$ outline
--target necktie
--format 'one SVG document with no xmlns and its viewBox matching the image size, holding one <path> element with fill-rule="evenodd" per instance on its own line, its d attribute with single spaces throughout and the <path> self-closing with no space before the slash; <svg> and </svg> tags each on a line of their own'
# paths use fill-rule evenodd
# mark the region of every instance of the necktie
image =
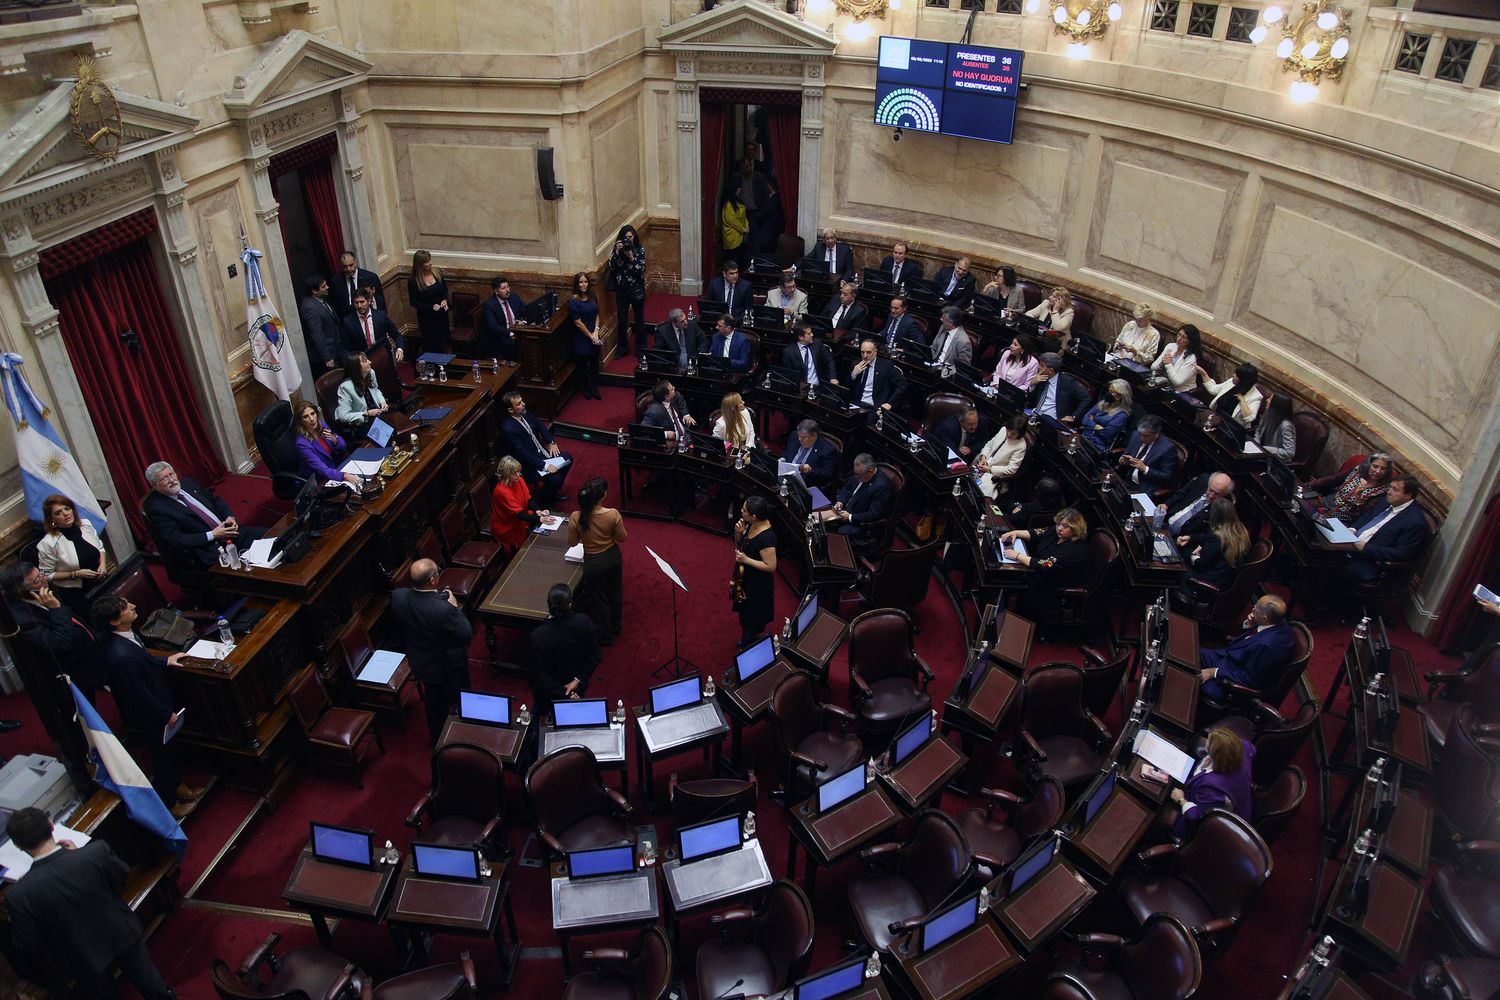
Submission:
<svg viewBox="0 0 1500 1000">
<path fill-rule="evenodd" d="M 70 621 L 85 632 L 85 634 L 89 636 L 90 640 L 94 640 L 95 638 L 91 630 L 81 621 L 76 617 L 71 617 Z"/>
<path fill-rule="evenodd" d="M 903 263 L 898 261 L 893 268 L 892 281 L 893 284 L 899 284 L 900 278 L 900 274 Z"/>
<path fill-rule="evenodd" d="M 1180 533 L 1188 523 L 1202 511 L 1207 505 L 1206 497 L 1199 497 L 1195 502 L 1181 512 L 1171 523 L 1171 529 L 1174 534 Z"/>
<path fill-rule="evenodd" d="M 831 274 L 834 268 L 835 252 L 833 248 L 829 248 L 826 253 L 827 261 L 827 267 Z"/>
<path fill-rule="evenodd" d="M 688 350 L 686 340 L 685 328 L 678 331 L 679 359 L 679 368 L 686 370 L 688 363 Z"/>
<path fill-rule="evenodd" d="M 364 328 L 367 345 L 368 348 L 373 348 L 375 342 L 372 327 L 370 314 L 366 313 L 362 319 L 362 324 Z"/>
<path fill-rule="evenodd" d="M 348 302 L 352 304 L 354 299 L 356 290 L 355 285 L 356 283 L 354 278 L 350 278 L 348 281 Z"/>
<path fill-rule="evenodd" d="M 549 457 L 538 438 L 530 426 L 528 421 L 523 418 L 516 418 L 521 425 L 536 448 L 538 453 L 544 460 Z"/>
<path fill-rule="evenodd" d="M 732 312 L 733 292 L 733 285 L 726 282 L 725 285 L 725 297 L 726 311 Z"/>
<path fill-rule="evenodd" d="M 807 447 L 800 447 L 794 459 L 794 464 L 800 467 L 801 465 L 806 464 L 811 449 Z"/>
<path fill-rule="evenodd" d="M 897 317 L 891 316 L 886 333 L 886 337 L 888 349 L 893 348 L 895 343 L 897 327 Z"/>
<path fill-rule="evenodd" d="M 1137 454 L 1136 458 L 1144 463 L 1148 450 L 1149 452 L 1149 446 L 1145 444 L 1142 444 Z"/>
<path fill-rule="evenodd" d="M 219 523 L 218 519 L 214 517 L 203 507 L 195 502 L 191 501 L 187 493 L 183 491 L 178 493 L 179 502 L 202 520 L 211 528 L 217 527 Z"/>
<path fill-rule="evenodd" d="M 677 414 L 675 407 L 672 402 L 668 402 L 663 405 L 665 405 L 673 425 L 674 430 L 680 440 L 685 434 L 684 428 Z"/>
<path fill-rule="evenodd" d="M 956 271 L 952 276 L 945 292 L 945 297 L 951 296 L 956 286 L 958 279 Z"/>
<path fill-rule="evenodd" d="M 948 343 L 951 338 L 951 331 L 942 333 L 940 338 L 934 351 L 934 360 L 939 362 L 943 361 L 947 350 Z"/>
<path fill-rule="evenodd" d="M 804 363 L 804 367 L 807 374 L 808 383 L 811 385 L 817 384 L 817 376 L 815 368 L 812 361 L 811 351 L 808 347 L 802 346 L 801 351 Z"/>
<path fill-rule="evenodd" d="M 723 343 L 723 352 L 722 356 L 727 360 L 730 356 L 730 352 L 732 341 L 732 336 L 730 337 L 725 337 Z"/>
<path fill-rule="evenodd" d="M 506 323 L 507 329 L 511 327 L 514 323 L 514 315 L 511 308 L 507 300 L 503 299 L 501 301 Z"/>
</svg>

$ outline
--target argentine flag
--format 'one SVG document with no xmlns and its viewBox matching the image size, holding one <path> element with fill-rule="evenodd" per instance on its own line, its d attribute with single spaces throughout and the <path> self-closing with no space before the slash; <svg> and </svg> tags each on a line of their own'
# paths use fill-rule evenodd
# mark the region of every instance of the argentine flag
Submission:
<svg viewBox="0 0 1500 1000">
<path fill-rule="evenodd" d="M 102 534 L 107 526 L 102 507 L 63 440 L 48 419 L 48 410 L 34 394 L 21 371 L 24 360 L 19 354 L 3 353 L 0 357 L 0 383 L 5 405 L 13 417 L 16 431 L 16 446 L 29 518 L 36 521 L 43 521 L 42 501 L 50 495 L 60 494 L 72 500 L 78 514 L 89 521 L 96 531 Z"/>
<path fill-rule="evenodd" d="M 119 796 L 129 817 L 141 826 L 164 839 L 167 848 L 180 860 L 185 852 L 187 838 L 179 823 L 155 791 L 137 764 L 93 707 L 70 680 L 69 685 L 83 730 L 96 765 L 95 780 L 104 788 Z"/>
</svg>

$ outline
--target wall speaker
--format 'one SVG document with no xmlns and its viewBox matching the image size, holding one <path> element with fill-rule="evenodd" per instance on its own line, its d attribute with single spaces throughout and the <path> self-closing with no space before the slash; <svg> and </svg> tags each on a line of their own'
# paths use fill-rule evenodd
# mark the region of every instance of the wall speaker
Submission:
<svg viewBox="0 0 1500 1000">
<path fill-rule="evenodd" d="M 556 183 L 554 169 L 554 151 L 552 147 L 541 147 L 536 150 L 536 165 L 537 177 L 541 195 L 545 200 L 552 201 L 561 199 L 563 195 L 563 187 Z"/>
</svg>

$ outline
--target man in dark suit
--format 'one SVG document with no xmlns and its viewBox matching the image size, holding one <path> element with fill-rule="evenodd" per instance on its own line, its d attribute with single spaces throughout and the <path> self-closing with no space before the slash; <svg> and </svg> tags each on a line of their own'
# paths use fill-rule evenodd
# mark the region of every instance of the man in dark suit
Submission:
<svg viewBox="0 0 1500 1000">
<path fill-rule="evenodd" d="M 94 620 L 110 630 L 100 638 L 99 647 L 108 670 L 111 692 L 127 728 L 143 734 L 152 756 L 151 780 L 153 788 L 175 817 L 181 819 L 190 813 L 205 790 L 182 783 L 182 769 L 177 740 L 163 741 L 164 729 L 178 719 L 166 672 L 187 654 L 179 652 L 162 658 L 147 651 L 134 631 L 138 611 L 132 603 L 120 596 L 106 596 L 95 600 L 91 609 Z"/>
<path fill-rule="evenodd" d="M 734 327 L 732 318 L 726 314 L 719 317 L 716 322 L 715 331 L 710 350 L 711 355 L 728 360 L 732 372 L 741 373 L 748 372 L 752 365 L 751 345 L 746 335 Z"/>
<path fill-rule="evenodd" d="M 707 346 L 707 338 L 696 322 L 688 320 L 682 309 L 674 308 L 669 312 L 667 321 L 659 325 L 656 329 L 653 345 L 654 350 L 669 352 L 677 357 L 679 369 L 686 369 L 688 358 L 703 352 Z"/>
<path fill-rule="evenodd" d="M 796 324 L 797 340 L 783 350 L 780 366 L 790 372 L 799 373 L 799 380 L 811 386 L 825 383 L 839 384 L 832 352 L 816 336 L 811 322 L 804 320 Z"/>
<path fill-rule="evenodd" d="M 753 294 L 752 285 L 748 280 L 740 278 L 739 264 L 735 261 L 729 260 L 724 263 L 721 276 L 710 280 L 703 298 L 725 303 L 725 312 L 735 316 L 740 316 L 751 307 Z"/>
<path fill-rule="evenodd" d="M 839 453 L 832 443 L 821 436 L 818 423 L 811 419 L 803 419 L 797 425 L 788 440 L 782 455 L 783 460 L 797 465 L 803 481 L 809 487 L 825 487 L 836 478 Z"/>
<path fill-rule="evenodd" d="M 831 301 L 821 314 L 825 318 L 829 319 L 835 331 L 834 338 L 840 340 L 850 331 L 860 331 L 864 329 L 868 314 L 866 307 L 856 299 L 856 288 L 851 282 L 841 282 L 839 296 Z"/>
<path fill-rule="evenodd" d="M 72 977 L 85 1000 L 114 1000 L 118 995 L 111 968 L 118 964 L 122 974 L 146 1000 L 175 1000 L 176 995 L 153 964 L 143 940 L 140 923 L 121 897 L 130 869 L 102 837 L 79 848 L 70 840 L 56 841 L 51 820 L 43 810 L 26 806 L 10 816 L 5 830 L 13 843 L 32 858 L 31 867 L 5 894 L 14 954 L 39 961 L 54 996 L 65 996 L 65 977 Z"/>
<path fill-rule="evenodd" d="M 1038 372 L 1026 396 L 1026 407 L 1042 415 L 1052 417 L 1071 426 L 1080 422 L 1091 406 L 1088 391 L 1072 376 L 1061 372 L 1063 360 L 1060 354 L 1049 352 L 1038 356 Z"/>
<path fill-rule="evenodd" d="M 85 697 L 93 700 L 95 690 L 107 682 L 91 629 L 72 614 L 49 589 L 47 579 L 35 565 L 19 561 L 0 568 L 0 590 L 19 630 L 11 645 L 15 664 L 38 716 L 74 780 L 86 788 L 91 781 L 84 767 L 89 751 L 75 718 L 76 707 L 63 675 L 71 676 Z M 18 729 L 22 723 L 12 720 L 0 720 L 0 733 Z"/>
<path fill-rule="evenodd" d="M 908 257 L 908 245 L 903 241 L 898 241 L 893 245 L 892 252 L 881 261 L 880 270 L 888 275 L 892 285 L 898 287 L 904 281 L 923 278 L 923 271 L 921 263 Z"/>
<path fill-rule="evenodd" d="M 904 299 L 898 296 L 891 299 L 889 315 L 885 326 L 879 334 L 879 343 L 884 346 L 887 353 L 893 353 L 915 345 L 921 347 L 925 356 L 927 344 L 915 319 L 906 312 Z"/>
<path fill-rule="evenodd" d="M 1182 487 L 1164 504 L 1157 506 L 1165 519 L 1166 530 L 1174 537 L 1200 534 L 1208 530 L 1208 510 L 1213 501 L 1221 497 L 1234 498 L 1234 484 L 1232 478 L 1225 472 L 1214 472 L 1199 475 Z"/>
<path fill-rule="evenodd" d="M 242 552 L 264 533 L 261 529 L 239 524 L 224 501 L 192 480 L 179 478 L 170 464 L 158 461 L 147 468 L 145 477 L 151 490 L 142 505 L 149 530 L 158 547 L 169 576 L 175 582 L 181 583 L 217 561 L 219 550 L 232 541 Z"/>
<path fill-rule="evenodd" d="M 894 489 L 890 481 L 876 466 L 873 455 L 862 453 L 853 460 L 853 473 L 838 492 L 834 506 L 819 515 L 831 529 L 860 541 L 868 540 L 872 528 L 891 514 L 894 501 Z"/>
<path fill-rule="evenodd" d="M 897 365 L 887 358 L 879 357 L 876 342 L 867 338 L 860 345 L 860 361 L 852 367 L 848 380 L 854 402 L 873 408 L 888 410 L 905 395 L 906 388 L 904 376 Z"/>
<path fill-rule="evenodd" d="M 1244 623 L 1245 631 L 1222 649 L 1205 648 L 1200 651 L 1201 677 L 1204 681 L 1201 690 L 1205 696 L 1221 701 L 1227 693 L 1221 682 L 1226 681 L 1259 691 L 1269 687 L 1290 661 L 1294 650 L 1294 641 L 1290 625 L 1285 621 L 1286 605 L 1280 598 L 1268 594 L 1258 600 Z"/>
<path fill-rule="evenodd" d="M 1178 458 L 1175 444 L 1162 433 L 1162 422 L 1158 416 L 1149 415 L 1142 418 L 1128 440 L 1119 460 L 1128 484 L 1135 490 L 1148 491 L 1169 486 L 1176 473 Z"/>
<path fill-rule="evenodd" d="M 685 429 L 695 426 L 696 422 L 689 413 L 685 398 L 675 390 L 675 386 L 669 381 L 664 379 L 657 382 L 653 389 L 653 401 L 647 407 L 642 418 L 642 425 L 665 428 L 667 440 L 675 441 L 685 433 Z"/>
<path fill-rule="evenodd" d="M 311 276 L 304 281 L 305 294 L 299 305 L 299 315 L 314 376 L 338 367 L 343 357 L 340 320 L 329 301 L 329 283 L 321 276 Z"/>
<path fill-rule="evenodd" d="M 774 177 L 767 177 L 767 193 L 763 204 L 759 205 L 751 214 L 751 241 L 753 249 L 764 254 L 775 254 L 780 236 L 785 232 L 785 211 L 778 184 Z"/>
<path fill-rule="evenodd" d="M 825 228 L 819 235 L 819 244 L 808 253 L 807 258 L 819 264 L 830 274 L 845 279 L 851 278 L 854 270 L 851 248 L 838 240 L 836 232 L 830 228 Z"/>
<path fill-rule="evenodd" d="M 390 609 L 404 638 L 409 665 L 413 674 L 421 684 L 425 715 L 433 744 L 437 742 L 448 716 L 459 705 L 459 692 L 470 689 L 468 647 L 474 630 L 450 591 L 435 588 L 441 570 L 431 559 L 418 559 L 411 565 L 409 573 L 411 586 L 397 589 L 390 594 Z"/>
<path fill-rule="evenodd" d="M 958 411 L 950 415 L 935 428 L 932 438 L 954 452 L 966 463 L 972 463 L 984 445 L 993 435 L 993 429 L 973 405 L 965 403 Z"/>
<path fill-rule="evenodd" d="M 933 281 L 940 297 L 947 303 L 963 307 L 974 294 L 976 280 L 970 269 L 970 260 L 966 257 L 961 257 L 955 265 L 942 267 L 937 273 Z"/>
<path fill-rule="evenodd" d="M 558 583 L 551 587 L 547 596 L 548 618 L 531 631 L 529 639 L 530 659 L 530 682 L 535 703 L 533 710 L 537 715 L 548 713 L 554 701 L 583 698 L 590 678 L 602 659 L 594 622 L 585 614 L 574 610 L 572 589 L 566 584 Z"/>
<path fill-rule="evenodd" d="M 499 436 L 502 452 L 515 458 L 521 465 L 523 478 L 531 489 L 533 496 L 533 508 L 540 510 L 549 510 L 568 497 L 561 494 L 573 463 L 571 455 L 560 451 L 553 435 L 541 420 L 528 413 L 522 393 L 511 391 L 502 396 L 508 413 L 500 422 Z M 554 465 L 553 472 L 545 468 L 550 461 Z"/>
<path fill-rule="evenodd" d="M 479 338 L 479 351 L 481 356 L 503 359 L 507 363 L 513 365 L 517 363 L 518 351 L 510 328 L 524 319 L 526 307 L 524 299 L 512 291 L 509 281 L 505 276 L 497 276 L 491 282 L 492 296 L 484 301 L 480 311 Z"/>
<path fill-rule="evenodd" d="M 1420 485 L 1414 476 L 1405 476 L 1391 480 L 1384 502 L 1376 504 L 1349 527 L 1357 535 L 1345 577 L 1352 583 L 1369 583 L 1379 578 L 1381 562 L 1407 562 L 1419 555 L 1430 538 L 1425 515 L 1416 501 L 1420 493 Z"/>
<path fill-rule="evenodd" d="M 398 329 L 385 312 L 375 307 L 367 292 L 362 289 L 355 291 L 354 310 L 342 320 L 342 327 L 345 353 L 363 352 L 372 359 L 378 351 L 388 350 L 393 351 L 392 359 L 397 362 L 404 360 L 404 339 Z"/>
<path fill-rule="evenodd" d="M 373 272 L 360 268 L 354 253 L 346 250 L 340 257 L 340 276 L 331 284 L 330 301 L 340 319 L 354 312 L 354 294 L 362 288 L 374 289 L 374 308 L 386 313 L 387 308 L 379 278 Z"/>
</svg>

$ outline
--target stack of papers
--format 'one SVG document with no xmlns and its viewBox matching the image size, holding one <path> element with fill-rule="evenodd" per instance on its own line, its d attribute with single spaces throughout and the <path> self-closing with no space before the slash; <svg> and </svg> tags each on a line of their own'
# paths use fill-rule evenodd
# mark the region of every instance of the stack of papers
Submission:
<svg viewBox="0 0 1500 1000">
<path fill-rule="evenodd" d="M 276 538 L 259 538 L 242 555 L 243 560 L 252 567 L 259 568 L 275 568 L 282 562 L 282 553 L 278 552 L 272 555 L 272 549 L 275 543 Z"/>
<path fill-rule="evenodd" d="M 1130 495 L 1136 508 L 1142 513 L 1148 516 L 1153 515 L 1156 509 L 1156 504 L 1148 494 L 1140 493 L 1134 493 Z"/>
<path fill-rule="evenodd" d="M 199 659 L 214 661 L 226 659 L 235 648 L 235 643 L 222 643 L 205 640 L 197 640 L 186 652 L 187 656 Z"/>
<path fill-rule="evenodd" d="M 351 459 L 342 466 L 340 471 L 344 473 L 354 473 L 361 476 L 373 476 L 378 474 L 383 460 L 363 461 Z"/>
<path fill-rule="evenodd" d="M 565 553 L 565 561 L 569 563 L 582 564 L 584 557 L 582 542 L 568 548 Z"/>
<path fill-rule="evenodd" d="M 1179 783 L 1184 783 L 1191 774 L 1196 763 L 1194 759 L 1151 730 L 1143 728 L 1136 736 L 1133 749 L 1135 753 L 1151 764 L 1165 772 Z"/>
<path fill-rule="evenodd" d="M 564 456 L 558 456 L 547 459 L 544 463 L 544 473 L 549 474 L 557 472 L 568 465 L 570 460 Z"/>
<path fill-rule="evenodd" d="M 1316 526 L 1329 542 L 1337 544 L 1342 543 L 1352 543 L 1357 540 L 1357 535 L 1338 518 L 1328 518 L 1327 526 L 1315 522 Z"/>
</svg>

